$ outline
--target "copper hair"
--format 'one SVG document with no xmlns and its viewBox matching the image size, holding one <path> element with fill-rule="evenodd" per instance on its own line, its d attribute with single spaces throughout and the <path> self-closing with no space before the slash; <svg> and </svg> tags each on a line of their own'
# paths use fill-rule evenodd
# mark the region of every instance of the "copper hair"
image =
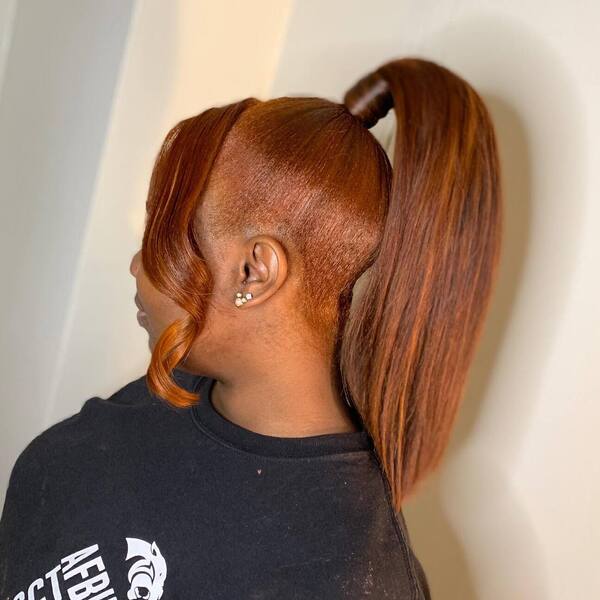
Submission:
<svg viewBox="0 0 600 600">
<path fill-rule="evenodd" d="M 290 273 L 302 287 L 302 301 L 296 310 L 308 327 L 334 348 L 340 376 L 369 433 L 391 489 L 395 509 L 439 463 L 448 442 L 491 295 L 499 258 L 502 223 L 500 171 L 493 123 L 482 99 L 466 81 L 442 65 L 416 57 L 389 61 L 357 82 L 346 94 L 342 103 L 314 97 L 284 97 L 262 102 L 254 98 L 208 110 L 178 123 L 168 134 L 157 157 L 150 184 L 142 252 L 143 266 L 154 285 L 185 309 L 189 317 L 168 326 L 155 345 L 147 375 L 151 391 L 175 406 L 184 407 L 197 403 L 199 397 L 177 386 L 171 375 L 201 330 L 212 280 L 197 237 L 204 226 L 216 235 L 245 231 L 275 235 L 290 253 Z M 393 164 L 369 128 L 393 109 L 397 120 Z M 208 188 L 226 199 L 205 224 L 195 218 Z M 366 284 L 350 309 L 355 281 L 369 268 Z"/>
</svg>

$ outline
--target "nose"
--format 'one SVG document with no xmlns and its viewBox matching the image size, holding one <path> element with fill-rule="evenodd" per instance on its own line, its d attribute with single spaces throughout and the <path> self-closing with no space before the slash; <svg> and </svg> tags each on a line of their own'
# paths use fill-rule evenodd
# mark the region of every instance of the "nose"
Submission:
<svg viewBox="0 0 600 600">
<path fill-rule="evenodd" d="M 137 272 L 139 267 L 139 262 L 140 258 L 141 250 L 134 254 L 131 260 L 130 267 L 130 273 L 135 277 L 137 276 Z"/>
</svg>

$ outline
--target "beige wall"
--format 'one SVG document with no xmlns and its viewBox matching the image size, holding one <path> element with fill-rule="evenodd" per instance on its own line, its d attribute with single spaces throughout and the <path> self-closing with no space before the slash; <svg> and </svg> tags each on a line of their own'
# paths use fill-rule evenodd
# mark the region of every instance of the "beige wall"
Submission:
<svg viewBox="0 0 600 600">
<path fill-rule="evenodd" d="M 146 337 L 135 321 L 134 283 L 128 271 L 129 260 L 140 244 L 145 196 L 152 162 L 165 132 L 174 122 L 210 106 L 252 95 L 315 94 L 339 100 L 353 80 L 387 59 L 412 53 L 440 61 L 468 79 L 487 100 L 498 128 L 506 196 L 505 242 L 499 284 L 449 452 L 443 467 L 405 507 L 412 538 L 432 585 L 434 600 L 557 600 L 600 597 L 600 576 L 595 561 L 600 545 L 600 476 L 597 457 L 600 453 L 599 349 L 600 179 L 597 167 L 600 157 L 600 72 L 597 67 L 600 4 L 533 0 L 442 0 L 435 2 L 328 0 L 229 2 L 140 0 L 135 4 L 120 64 L 106 67 L 118 74 L 98 157 L 88 156 L 86 166 L 92 166 L 93 186 L 81 200 L 88 208 L 81 223 L 60 233 L 71 237 L 77 264 L 65 260 L 61 274 L 62 312 L 43 302 L 36 303 L 37 319 L 29 322 L 23 312 L 18 334 L 25 337 L 52 321 L 51 333 L 33 354 L 2 339 L 2 484 L 16 455 L 34 433 L 77 410 L 90 395 L 105 395 L 144 371 L 148 358 Z M 39 259 L 18 265 L 17 273 L 32 278 L 21 289 L 33 293 L 44 266 L 44 252 L 38 252 Z M 393 122 L 389 119 L 374 130 L 383 139 Z M 0 111 L 5 110 L 9 81 L 5 76 Z M 2 202 L 3 207 L 20 193 L 16 187 Z M 5 72 L 18 66 L 9 52 Z M 58 2 L 67 11 L 70 2 Z"/>
</svg>

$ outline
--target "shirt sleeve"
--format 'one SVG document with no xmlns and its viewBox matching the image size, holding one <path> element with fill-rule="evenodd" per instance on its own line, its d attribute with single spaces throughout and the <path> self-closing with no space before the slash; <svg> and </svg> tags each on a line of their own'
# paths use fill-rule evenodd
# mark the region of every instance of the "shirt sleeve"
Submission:
<svg viewBox="0 0 600 600">
<path fill-rule="evenodd" d="M 0 522 L 0 598 L 8 597 L 16 578 L 21 576 L 21 569 L 26 569 L 29 560 L 27 547 L 33 532 L 42 533 L 46 510 L 44 491 L 47 483 L 47 474 L 44 464 L 44 444 L 41 438 L 35 438 L 19 455 L 11 471 Z"/>
</svg>

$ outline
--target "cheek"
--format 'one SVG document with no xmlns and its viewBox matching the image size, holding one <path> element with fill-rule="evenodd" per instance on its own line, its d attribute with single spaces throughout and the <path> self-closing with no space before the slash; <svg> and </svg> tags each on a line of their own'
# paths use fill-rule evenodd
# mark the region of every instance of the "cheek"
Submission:
<svg viewBox="0 0 600 600">
<path fill-rule="evenodd" d="M 148 326 L 149 331 L 157 338 L 170 323 L 182 316 L 182 311 L 173 301 L 156 289 L 148 279 L 142 275 L 138 280 L 138 296 L 145 312 L 147 316 Z"/>
</svg>

